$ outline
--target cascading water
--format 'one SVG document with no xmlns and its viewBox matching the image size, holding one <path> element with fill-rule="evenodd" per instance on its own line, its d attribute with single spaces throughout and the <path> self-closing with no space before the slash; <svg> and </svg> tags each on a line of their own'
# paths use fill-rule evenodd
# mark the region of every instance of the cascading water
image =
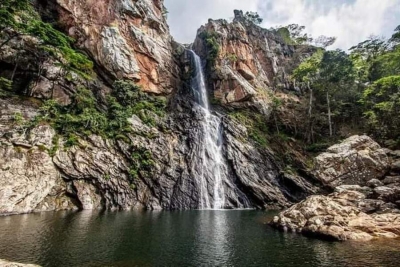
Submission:
<svg viewBox="0 0 400 267">
<path fill-rule="evenodd" d="M 237 200 L 237 207 L 248 207 L 248 200 L 240 190 L 237 190 L 235 185 L 228 178 L 228 168 L 223 156 L 222 126 L 220 117 L 212 114 L 209 109 L 209 103 L 205 80 L 200 57 L 194 51 L 190 50 L 193 60 L 195 71 L 191 85 L 195 95 L 196 107 L 201 113 L 201 135 L 198 141 L 199 142 L 197 150 L 198 157 L 201 162 L 197 167 L 196 176 L 196 180 L 200 188 L 200 209 L 222 209 L 227 207 L 225 196 L 226 194 L 225 189 L 232 189 L 239 192 L 234 195 L 241 195 L 241 201 Z"/>
</svg>

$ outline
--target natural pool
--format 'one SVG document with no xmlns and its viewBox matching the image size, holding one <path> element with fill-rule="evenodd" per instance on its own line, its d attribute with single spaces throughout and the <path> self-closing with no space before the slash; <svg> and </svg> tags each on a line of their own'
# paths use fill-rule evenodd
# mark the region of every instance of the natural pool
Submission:
<svg viewBox="0 0 400 267">
<path fill-rule="evenodd" d="M 326 242 L 307 238 L 295 234 L 278 232 L 264 224 L 273 214 L 260 211 L 246 210 L 238 210 L 222 211 L 130 212 L 63 212 L 32 214 L 6 217 L 0 217 L 0 258 L 25 263 L 34 263 L 46 266 L 361 266 L 400 266 L 400 240 L 387 240 L 364 243 L 351 242 L 339 243 Z"/>
</svg>

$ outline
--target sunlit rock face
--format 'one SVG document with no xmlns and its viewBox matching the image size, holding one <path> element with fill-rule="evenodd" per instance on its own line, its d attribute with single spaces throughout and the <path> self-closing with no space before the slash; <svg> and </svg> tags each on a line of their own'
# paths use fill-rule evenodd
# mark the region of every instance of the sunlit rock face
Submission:
<svg viewBox="0 0 400 267">
<path fill-rule="evenodd" d="M 341 185 L 366 185 L 366 183 L 372 179 L 382 178 L 388 170 L 390 166 L 389 158 L 385 152 L 385 150 L 381 148 L 379 144 L 374 141 L 369 137 L 364 135 L 365 136 L 353 136 L 345 140 L 341 143 L 333 146 L 327 149 L 327 152 L 320 154 L 315 160 L 314 173 L 316 178 L 320 180 L 325 185 L 332 188 Z"/>
<path fill-rule="evenodd" d="M 400 234 L 400 171 L 390 162 L 395 162 L 400 158 L 396 151 L 392 151 L 382 148 L 368 136 L 353 136 L 331 147 L 325 152 L 316 157 L 315 175 L 326 187 L 334 189 L 334 193 L 326 196 L 320 195 L 314 195 L 284 211 L 274 218 L 272 225 L 283 230 L 287 230 L 309 235 L 336 240 L 351 240 L 366 241 L 377 238 L 398 238 Z"/>
<path fill-rule="evenodd" d="M 275 217 L 272 223 L 275 226 L 284 230 L 289 230 L 297 232 L 335 240 L 348 240 L 367 241 L 376 238 L 397 238 L 400 233 L 400 226 L 399 222 L 400 216 L 398 209 L 394 209 L 372 213 L 364 208 L 373 205 L 389 206 L 389 203 L 377 204 L 380 200 L 367 199 L 367 193 L 360 191 L 353 191 L 358 189 L 353 187 L 352 190 L 344 190 L 340 192 L 336 192 L 328 196 L 312 196 L 287 210 Z"/>
<path fill-rule="evenodd" d="M 166 21 L 163 1 L 157 0 L 119 0 L 115 1 L 105 0 L 88 0 L 84 1 L 72 0 L 45 1 L 51 3 L 58 12 L 58 20 L 68 34 L 76 40 L 78 46 L 88 52 L 111 81 L 115 79 L 126 79 L 131 80 L 142 86 L 143 90 L 157 94 L 169 94 L 176 88 L 178 83 L 179 69 L 172 55 L 172 41 Z"/>
<path fill-rule="evenodd" d="M 233 22 L 229 23 L 225 20 L 211 20 L 205 25 L 200 28 L 193 46 L 194 50 L 204 59 L 208 58 L 208 75 L 210 79 L 210 85 L 213 89 L 215 98 L 219 100 L 224 104 L 230 106 L 245 106 L 252 105 L 257 107 L 264 113 L 268 113 L 269 93 L 276 88 L 282 88 L 290 90 L 297 90 L 296 86 L 290 82 L 289 76 L 291 72 L 303 58 L 308 56 L 314 52 L 316 48 L 306 45 L 293 46 L 285 44 L 284 40 L 274 31 L 264 29 L 246 20 L 242 12 L 236 10 Z M 215 60 L 210 60 L 210 54 L 214 48 L 217 53 Z"/>
</svg>

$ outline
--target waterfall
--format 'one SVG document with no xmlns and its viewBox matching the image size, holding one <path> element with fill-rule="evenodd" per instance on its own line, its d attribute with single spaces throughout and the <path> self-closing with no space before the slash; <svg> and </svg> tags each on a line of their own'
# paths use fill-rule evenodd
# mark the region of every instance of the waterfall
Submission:
<svg viewBox="0 0 400 267">
<path fill-rule="evenodd" d="M 249 207 L 249 202 L 245 196 L 228 177 L 228 168 L 223 153 L 223 130 L 221 118 L 211 113 L 209 107 L 209 103 L 204 74 L 202 67 L 200 58 L 194 51 L 190 50 L 192 56 L 195 72 L 192 79 L 191 84 L 196 103 L 195 108 L 201 115 L 199 134 L 196 146 L 196 155 L 198 160 L 193 168 L 195 175 L 195 179 L 200 190 L 199 208 L 204 209 L 223 209 L 228 207 L 244 208 Z M 235 199 L 233 203 L 226 200 L 226 195 L 229 195 L 230 200 Z"/>
</svg>

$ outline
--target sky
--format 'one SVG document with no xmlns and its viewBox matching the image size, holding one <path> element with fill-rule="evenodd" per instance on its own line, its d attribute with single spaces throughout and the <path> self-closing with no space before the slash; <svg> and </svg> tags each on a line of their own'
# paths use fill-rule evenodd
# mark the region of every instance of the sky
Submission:
<svg viewBox="0 0 400 267">
<path fill-rule="evenodd" d="M 267 28 L 294 23 L 306 26 L 306 32 L 315 37 L 322 35 L 338 37 L 336 43 L 330 48 L 334 49 L 338 48 L 346 50 L 373 35 L 390 37 L 397 25 L 400 25 L 400 0 L 165 0 L 165 5 L 169 12 L 168 21 L 173 36 L 178 42 L 185 43 L 193 42 L 198 28 L 206 23 L 209 18 L 216 19 L 224 18 L 228 20 L 233 18 L 233 9 L 239 9 L 245 11 L 256 11 L 263 19 L 262 27 Z"/>
</svg>

